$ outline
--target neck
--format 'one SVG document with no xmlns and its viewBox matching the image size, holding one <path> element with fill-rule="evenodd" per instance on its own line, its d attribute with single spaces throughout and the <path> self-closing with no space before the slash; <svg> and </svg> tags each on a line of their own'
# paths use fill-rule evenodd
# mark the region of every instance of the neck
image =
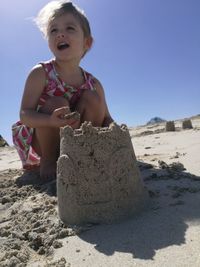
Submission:
<svg viewBox="0 0 200 267">
<path fill-rule="evenodd" d="M 69 62 L 63 61 L 56 59 L 54 59 L 54 64 L 56 68 L 57 71 L 62 73 L 66 73 L 68 77 L 69 76 L 71 75 L 75 75 L 81 72 L 80 71 L 79 63 Z"/>
<path fill-rule="evenodd" d="M 53 63 L 56 70 L 56 71 L 61 79 L 68 84 L 74 86 L 79 86 L 83 84 L 84 83 L 84 79 L 81 68 L 80 69 L 79 64 L 73 64 L 70 62 L 62 61 L 55 59 Z"/>
</svg>

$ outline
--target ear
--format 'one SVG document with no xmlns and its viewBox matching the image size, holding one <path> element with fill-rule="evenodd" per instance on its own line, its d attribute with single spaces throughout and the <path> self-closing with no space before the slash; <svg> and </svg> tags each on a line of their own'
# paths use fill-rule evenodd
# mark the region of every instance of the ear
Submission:
<svg viewBox="0 0 200 267">
<path fill-rule="evenodd" d="M 86 37 L 85 40 L 85 49 L 86 51 L 90 49 L 93 43 L 93 39 L 90 35 L 89 37 Z"/>
</svg>

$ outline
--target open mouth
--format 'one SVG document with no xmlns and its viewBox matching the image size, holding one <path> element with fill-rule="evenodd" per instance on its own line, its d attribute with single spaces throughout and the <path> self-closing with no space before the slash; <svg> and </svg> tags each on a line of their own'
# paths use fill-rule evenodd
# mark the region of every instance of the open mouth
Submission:
<svg viewBox="0 0 200 267">
<path fill-rule="evenodd" d="M 69 44 L 62 42 L 63 43 L 59 43 L 57 46 L 58 50 L 63 50 L 69 47 Z"/>
</svg>

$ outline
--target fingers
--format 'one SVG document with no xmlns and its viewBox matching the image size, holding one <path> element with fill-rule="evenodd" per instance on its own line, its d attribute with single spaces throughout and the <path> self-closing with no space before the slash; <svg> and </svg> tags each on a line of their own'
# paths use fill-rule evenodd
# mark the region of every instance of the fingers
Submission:
<svg viewBox="0 0 200 267">
<path fill-rule="evenodd" d="M 61 116 L 61 117 L 65 115 L 70 113 L 70 108 L 67 106 L 63 107 L 62 107 L 54 110 L 53 114 L 58 117 Z"/>
<path fill-rule="evenodd" d="M 77 112 L 74 112 L 70 113 L 64 116 L 64 118 L 66 121 L 66 125 L 68 125 L 72 127 L 72 128 L 75 127 L 77 126 L 75 125 L 79 125 L 80 119 L 80 114 Z"/>
<path fill-rule="evenodd" d="M 69 119 L 73 118 L 75 120 L 80 120 L 80 112 L 79 114 L 76 110 L 75 112 L 69 113 L 65 115 L 64 116 L 65 119 Z"/>
<path fill-rule="evenodd" d="M 80 121 L 80 115 L 79 113 L 75 111 L 76 112 L 71 112 L 69 107 L 67 106 L 63 107 L 60 108 L 56 109 L 55 109 L 51 116 L 52 116 L 52 120 L 55 127 L 63 127 L 68 125 L 72 127 L 73 129 L 74 127 L 76 128 Z"/>
</svg>

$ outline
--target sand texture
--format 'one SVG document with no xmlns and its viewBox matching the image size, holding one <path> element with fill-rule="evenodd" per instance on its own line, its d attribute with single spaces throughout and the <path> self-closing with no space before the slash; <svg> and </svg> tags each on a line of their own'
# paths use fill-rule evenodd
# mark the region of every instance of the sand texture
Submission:
<svg viewBox="0 0 200 267">
<path fill-rule="evenodd" d="M 166 131 L 164 123 L 128 128 L 143 183 L 149 194 L 148 207 L 134 217 L 112 224 L 85 224 L 84 226 L 66 225 L 58 218 L 58 201 L 55 181 L 47 183 L 40 180 L 37 171 L 23 173 L 16 151 L 11 147 L 0 147 L 0 266 L 46 266 L 97 267 L 112 266 L 119 267 L 123 266 L 130 267 L 134 266 L 167 267 L 200 267 L 200 158 L 199 154 L 200 148 L 200 116 L 191 117 L 192 129 L 183 129 L 182 124 L 184 120 L 174 120 L 175 131 Z M 87 202 L 93 202 L 94 198 L 78 199 Z M 102 192 L 105 201 L 109 197 L 106 192 Z"/>
<path fill-rule="evenodd" d="M 109 128 L 95 128 L 90 124 L 84 123 L 80 130 L 74 131 L 69 127 L 63 128 L 61 132 L 61 154 L 58 161 L 57 190 L 59 214 L 64 223 L 69 224 L 98 223 L 109 223 L 118 221 L 130 217 L 142 209 L 147 201 L 148 196 L 141 179 L 129 133 L 128 128 L 124 126 L 119 126 L 113 123 Z"/>
</svg>

